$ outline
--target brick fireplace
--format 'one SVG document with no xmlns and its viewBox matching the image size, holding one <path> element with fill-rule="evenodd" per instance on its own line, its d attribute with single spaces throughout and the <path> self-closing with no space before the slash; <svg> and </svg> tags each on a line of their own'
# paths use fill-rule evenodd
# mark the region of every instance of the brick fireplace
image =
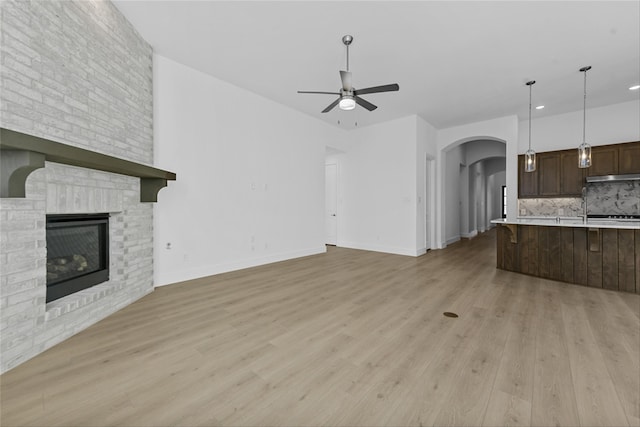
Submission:
<svg viewBox="0 0 640 427">
<path fill-rule="evenodd" d="M 0 197 L 0 334 L 1 372 L 9 370 L 153 291 L 153 203 L 140 203 L 140 179 L 120 174 L 46 161 L 45 167 L 32 172 L 26 181 L 24 198 Z M 0 120 L 1 127 L 147 165 L 153 164 L 152 49 L 109 1 L 56 1 L 40 2 L 2 1 L 1 6 L 1 63 Z M 109 213 L 109 280 L 47 303 L 46 298 L 47 252 L 46 236 L 46 215 Z"/>
</svg>

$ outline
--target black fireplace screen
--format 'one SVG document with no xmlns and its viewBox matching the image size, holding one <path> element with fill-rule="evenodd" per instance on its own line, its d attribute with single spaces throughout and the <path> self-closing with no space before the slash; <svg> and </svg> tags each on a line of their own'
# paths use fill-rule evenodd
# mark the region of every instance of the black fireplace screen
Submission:
<svg viewBox="0 0 640 427">
<path fill-rule="evenodd" d="M 93 215 L 48 215 L 46 230 L 47 252 L 47 302 L 52 301 L 109 280 L 108 214 L 97 214 Z"/>
</svg>

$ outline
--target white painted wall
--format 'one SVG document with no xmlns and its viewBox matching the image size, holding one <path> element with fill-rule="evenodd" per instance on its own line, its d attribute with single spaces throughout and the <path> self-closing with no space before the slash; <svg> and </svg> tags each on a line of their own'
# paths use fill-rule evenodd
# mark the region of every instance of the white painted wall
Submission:
<svg viewBox="0 0 640 427">
<path fill-rule="evenodd" d="M 506 162 L 504 157 L 494 157 L 478 161 L 468 166 L 468 193 L 461 192 L 462 206 L 460 216 L 468 218 L 467 224 L 461 219 L 461 236 L 470 238 L 489 229 L 491 219 L 501 217 L 501 186 L 505 184 L 505 168 Z M 477 143 L 471 142 L 462 146 L 467 152 Z M 468 194 L 466 202 L 464 193 Z"/>
<path fill-rule="evenodd" d="M 502 158 L 492 158 L 484 161 L 485 165 L 485 173 L 487 181 L 487 211 L 485 229 L 488 229 L 492 227 L 490 221 L 493 219 L 500 218 L 502 213 L 501 207 L 502 205 L 502 191 L 501 187 L 506 184 L 506 174 L 505 165 L 506 159 Z"/>
<path fill-rule="evenodd" d="M 325 147 L 329 142 L 340 138 L 341 131 L 305 115 L 158 55 L 154 55 L 154 105 L 155 165 L 177 172 L 177 180 L 159 193 L 159 202 L 155 207 L 155 284 L 161 285 L 325 251 L 324 240 L 324 191 Z"/>
<path fill-rule="evenodd" d="M 350 131 L 340 148 L 346 152 L 339 158 L 339 203 L 341 207 L 341 214 L 338 220 L 338 246 L 410 255 L 416 255 L 417 176 L 416 155 L 417 128 L 415 115 L 400 119 Z"/>
<path fill-rule="evenodd" d="M 635 141 L 640 140 L 640 100 L 639 100 L 586 110 L 586 141 L 593 146 Z M 532 148 L 537 152 L 552 151 L 577 147 L 582 143 L 583 111 L 579 111 L 533 119 L 532 124 Z M 528 149 L 528 119 L 519 123 L 518 146 L 518 153 L 522 154 Z M 516 158 L 510 161 L 517 162 Z"/>
<path fill-rule="evenodd" d="M 506 173 L 504 170 L 488 176 L 488 184 L 487 186 L 489 190 L 488 197 L 488 206 L 489 210 L 486 227 L 487 229 L 493 226 L 490 222 L 493 219 L 500 218 L 502 213 L 502 186 L 506 184 Z"/>
<path fill-rule="evenodd" d="M 474 193 L 475 211 L 475 218 L 472 230 L 479 232 L 484 232 L 486 229 L 486 219 L 487 211 L 486 213 L 487 197 L 487 180 L 484 161 L 476 162 L 475 173 Z"/>
<path fill-rule="evenodd" d="M 468 198 L 468 193 L 461 194 L 460 190 L 468 187 L 459 184 L 468 178 L 468 173 L 466 167 L 461 169 L 460 165 L 463 163 L 463 150 L 461 146 L 456 146 L 445 153 L 445 163 L 446 161 L 444 181 L 446 193 L 444 199 L 446 216 L 442 216 L 445 230 L 445 246 L 459 240 L 461 235 L 461 218 L 460 213 L 464 211 L 461 206 L 463 198 Z"/>
<path fill-rule="evenodd" d="M 464 144 L 465 148 L 465 164 L 470 165 L 485 159 L 495 157 L 506 157 L 506 146 L 503 142 L 491 140 L 480 140 L 469 142 Z"/>
<path fill-rule="evenodd" d="M 464 160 L 465 146 L 463 145 L 458 147 L 462 150 L 461 154 L 462 162 L 459 166 L 459 176 L 458 181 L 459 201 L 458 208 L 459 226 L 457 231 L 460 237 L 468 237 L 468 231 L 470 228 L 470 218 L 471 210 L 470 206 L 472 191 L 470 192 L 472 185 L 472 179 L 473 175 L 470 172 L 469 168 Z M 452 235 L 448 235 L 447 242 L 449 243 L 457 239 L 451 239 Z M 447 210 L 447 218 L 451 214 L 450 210 Z"/>
<path fill-rule="evenodd" d="M 482 162 L 477 162 L 467 167 L 467 175 L 465 180 L 460 180 L 460 186 L 467 185 L 466 191 L 460 191 L 463 202 L 460 214 L 460 235 L 463 237 L 474 237 L 478 232 L 476 225 L 478 212 L 476 208 L 480 198 L 479 189 L 480 182 L 482 181 L 481 172 Z"/>
</svg>

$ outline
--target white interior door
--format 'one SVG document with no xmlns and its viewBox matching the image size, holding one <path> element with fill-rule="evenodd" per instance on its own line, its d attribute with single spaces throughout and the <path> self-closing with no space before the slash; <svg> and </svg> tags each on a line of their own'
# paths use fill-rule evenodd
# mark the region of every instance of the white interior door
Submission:
<svg viewBox="0 0 640 427">
<path fill-rule="evenodd" d="M 337 164 L 326 164 L 325 183 L 325 218 L 326 240 L 326 244 L 335 245 L 337 244 Z"/>
</svg>

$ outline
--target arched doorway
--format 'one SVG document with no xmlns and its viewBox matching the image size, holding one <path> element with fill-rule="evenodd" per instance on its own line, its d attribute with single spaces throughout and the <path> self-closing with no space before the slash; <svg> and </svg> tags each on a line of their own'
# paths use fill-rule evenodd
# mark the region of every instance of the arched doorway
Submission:
<svg viewBox="0 0 640 427">
<path fill-rule="evenodd" d="M 488 229 L 490 225 L 490 220 L 501 216 L 500 206 L 502 186 L 506 184 L 506 142 L 497 138 L 487 137 L 473 137 L 456 141 L 443 150 L 441 163 L 443 171 L 442 176 L 442 221 L 441 225 L 442 233 L 442 247 L 464 238 L 470 238 Z"/>
</svg>

